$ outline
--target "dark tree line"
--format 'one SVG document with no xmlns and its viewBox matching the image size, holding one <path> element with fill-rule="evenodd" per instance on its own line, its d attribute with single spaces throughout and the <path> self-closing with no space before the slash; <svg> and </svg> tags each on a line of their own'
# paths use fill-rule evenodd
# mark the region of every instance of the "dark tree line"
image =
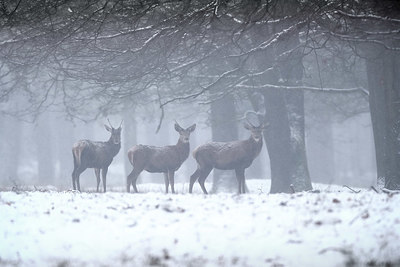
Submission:
<svg viewBox="0 0 400 267">
<path fill-rule="evenodd" d="M 46 109 L 60 109 L 71 117 L 101 116 L 126 109 L 127 103 L 131 107 L 156 102 L 163 108 L 173 102 L 200 102 L 213 103 L 225 98 L 246 99 L 259 114 L 259 120 L 270 125 L 264 135 L 271 163 L 271 192 L 291 192 L 291 184 L 298 191 L 311 189 L 311 182 L 307 164 L 304 119 L 304 91 L 314 91 L 339 94 L 359 94 L 361 98 L 368 94 L 375 140 L 378 174 L 385 182 L 385 188 L 400 189 L 400 99 L 398 74 L 400 26 L 399 5 L 394 1 L 282 1 L 278 0 L 262 1 L 137 1 L 133 0 L 125 1 L 11 1 L 3 0 L 1 4 L 0 77 L 2 112 L 18 115 L 37 114 Z M 342 50 L 366 62 L 367 70 L 368 88 L 324 82 L 322 78 L 325 74 L 317 55 L 323 53 L 340 55 Z M 305 57 L 315 53 L 316 59 L 312 62 L 320 78 L 313 84 L 306 83 Z M 17 97 L 21 99 L 18 107 L 2 108 Z M 215 138 L 225 138 L 216 132 Z"/>
</svg>

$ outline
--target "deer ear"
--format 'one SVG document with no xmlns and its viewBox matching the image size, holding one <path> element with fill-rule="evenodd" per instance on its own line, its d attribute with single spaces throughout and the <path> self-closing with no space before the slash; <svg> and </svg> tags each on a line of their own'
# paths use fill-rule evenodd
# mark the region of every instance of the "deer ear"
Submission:
<svg viewBox="0 0 400 267">
<path fill-rule="evenodd" d="M 176 131 L 179 132 L 183 131 L 183 128 L 181 126 L 180 127 L 178 123 L 174 123 L 176 124 L 174 126 Z"/>
<path fill-rule="evenodd" d="M 249 124 L 245 122 L 244 124 L 244 128 L 248 130 L 251 130 L 252 128 Z"/>
<path fill-rule="evenodd" d="M 187 129 L 188 130 L 191 132 L 193 132 L 196 128 L 196 124 L 194 124 Z"/>
<path fill-rule="evenodd" d="M 112 130 L 108 125 L 104 125 L 106 130 L 110 132 L 112 132 Z"/>
</svg>

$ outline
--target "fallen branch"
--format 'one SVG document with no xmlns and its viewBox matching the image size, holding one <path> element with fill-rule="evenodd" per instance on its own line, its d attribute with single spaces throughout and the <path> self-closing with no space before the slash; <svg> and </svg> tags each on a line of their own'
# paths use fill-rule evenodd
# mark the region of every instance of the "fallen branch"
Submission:
<svg viewBox="0 0 400 267">
<path fill-rule="evenodd" d="M 370 187 L 370 188 L 377 193 L 381 193 L 373 186 Z"/>
<path fill-rule="evenodd" d="M 362 191 L 360 190 L 355 190 L 350 187 L 346 185 L 343 185 L 343 187 L 345 187 L 349 189 L 353 192 L 355 193 L 359 193 Z"/>
<path fill-rule="evenodd" d="M 383 192 L 389 195 L 390 196 L 397 194 L 400 194 L 400 190 L 391 190 L 386 188 L 382 188 L 382 192 Z"/>
<path fill-rule="evenodd" d="M 293 194 L 296 193 L 295 188 L 294 190 L 294 185 L 292 184 L 290 184 L 290 188 L 291 188 Z"/>
<path fill-rule="evenodd" d="M 326 248 L 321 250 L 320 252 L 319 250 L 319 254 L 323 254 L 329 251 L 334 251 L 342 253 L 344 255 L 352 255 L 352 252 L 349 250 L 343 249 L 345 248 L 341 248 L 329 247 L 331 248 Z"/>
</svg>

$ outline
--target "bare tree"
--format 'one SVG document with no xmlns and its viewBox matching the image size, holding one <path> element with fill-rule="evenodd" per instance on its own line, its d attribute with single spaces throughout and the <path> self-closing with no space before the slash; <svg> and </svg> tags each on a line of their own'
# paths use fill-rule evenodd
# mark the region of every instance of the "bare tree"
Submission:
<svg viewBox="0 0 400 267">
<path fill-rule="evenodd" d="M 249 90 L 259 89 L 264 98 L 265 109 L 274 109 L 279 117 L 276 127 L 272 127 L 264 134 L 271 158 L 288 156 L 288 173 L 278 179 L 275 170 L 279 169 L 279 160 L 272 159 L 273 192 L 290 190 L 288 186 L 293 183 L 297 190 L 307 190 L 311 188 L 306 159 L 304 136 L 303 91 L 343 92 L 364 90 L 359 88 L 339 88 L 322 84 L 305 84 L 302 63 L 304 56 L 337 43 L 351 47 L 355 56 L 360 54 L 359 44 L 376 44 L 396 56 L 399 49 L 399 6 L 393 1 L 377 2 L 372 0 L 364 1 L 298 1 L 157 1 L 55 1 L 51 5 L 45 0 L 28 1 L 2 1 L 0 27 L 0 83 L 2 90 L 0 101 L 11 101 L 23 92 L 25 97 L 24 104 L 19 108 L 7 111 L 22 115 L 61 107 L 70 117 L 85 116 L 97 117 L 122 110 L 126 101 L 139 105 L 156 103 L 163 107 L 169 103 L 194 100 L 207 103 L 226 94 L 233 94 L 243 98 Z M 397 129 L 397 121 L 390 119 L 386 129 Z M 396 109 L 383 111 L 386 117 L 396 117 Z M 388 140 L 397 147 L 396 130 Z M 282 141 L 282 146 L 275 147 L 272 141 L 275 137 Z M 27 76 L 28 90 L 21 82 L 20 76 Z M 396 162 L 396 152 L 391 152 L 390 162 Z M 396 95 L 390 87 L 385 87 L 389 96 Z M 397 100 L 388 100 L 387 104 L 394 107 Z M 375 136 L 379 136 L 380 127 L 374 127 Z M 395 175 L 387 181 L 397 181 L 399 176 Z M 284 184 L 276 189 L 275 182 Z M 380 148 L 383 143 L 377 140 L 377 144 Z M 390 76 L 385 78 L 390 85 Z M 279 102 L 284 106 L 274 106 Z"/>
</svg>

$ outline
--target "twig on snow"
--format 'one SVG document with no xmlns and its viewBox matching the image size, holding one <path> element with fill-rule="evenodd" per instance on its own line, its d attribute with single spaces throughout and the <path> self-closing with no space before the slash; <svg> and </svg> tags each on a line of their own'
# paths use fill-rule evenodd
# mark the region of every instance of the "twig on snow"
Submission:
<svg viewBox="0 0 400 267">
<path fill-rule="evenodd" d="M 292 184 L 290 184 L 290 188 L 291 188 L 293 194 L 296 193 L 295 188 L 294 190 L 294 185 Z"/>
<path fill-rule="evenodd" d="M 386 188 L 382 188 L 382 192 L 383 192 L 389 195 L 390 196 L 392 196 L 396 194 L 400 194 L 400 190 L 391 190 Z"/>
<path fill-rule="evenodd" d="M 370 188 L 377 193 L 381 193 L 373 186 L 370 187 Z"/>
<path fill-rule="evenodd" d="M 346 185 L 343 185 L 343 187 L 345 187 L 349 189 L 353 192 L 355 193 L 359 193 L 362 191 L 360 190 L 355 190 L 350 187 Z"/>
</svg>

